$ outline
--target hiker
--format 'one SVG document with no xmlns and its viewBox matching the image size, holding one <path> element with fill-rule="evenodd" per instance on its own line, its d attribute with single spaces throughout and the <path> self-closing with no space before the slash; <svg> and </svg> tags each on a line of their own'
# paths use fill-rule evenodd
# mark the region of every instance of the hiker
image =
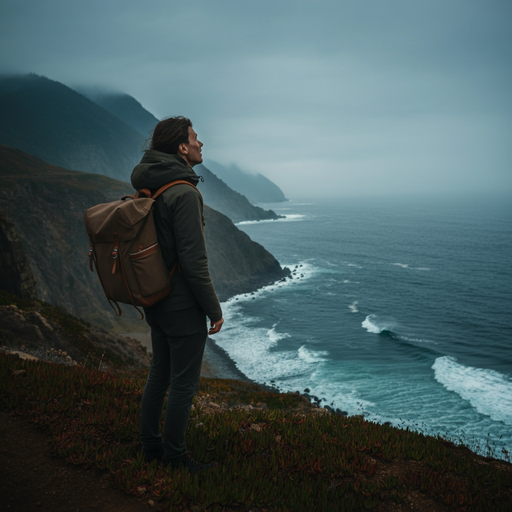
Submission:
<svg viewBox="0 0 512 512">
<path fill-rule="evenodd" d="M 180 116 L 163 120 L 156 125 L 150 143 L 150 147 L 132 173 L 131 180 L 135 190 L 148 189 L 153 193 L 168 182 L 183 180 L 193 185 L 179 184 L 165 191 L 155 202 L 154 217 L 158 240 L 169 272 L 178 260 L 179 266 L 172 276 L 172 293 L 152 306 L 144 309 L 147 322 L 151 328 L 152 350 L 153 354 L 150 372 L 144 390 L 142 400 L 140 428 L 143 453 L 147 461 L 157 460 L 172 468 L 184 467 L 193 473 L 208 466 L 195 461 L 186 454 L 185 433 L 193 397 L 198 392 L 201 366 L 207 335 L 219 332 L 224 322 L 220 305 L 209 274 L 205 242 L 202 197 L 195 188 L 200 179 L 192 168 L 202 162 L 201 149 L 203 145 L 198 139 L 189 119 Z M 167 388 L 169 392 L 165 413 L 164 437 L 163 442 L 159 427 L 162 407 Z M 210 320 L 210 329 L 207 328 L 207 315 Z"/>
</svg>

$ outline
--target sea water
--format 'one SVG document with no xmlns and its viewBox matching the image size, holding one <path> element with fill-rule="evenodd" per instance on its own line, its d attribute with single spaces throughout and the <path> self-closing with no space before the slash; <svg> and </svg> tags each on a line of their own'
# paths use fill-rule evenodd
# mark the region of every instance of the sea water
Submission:
<svg viewBox="0 0 512 512">
<path fill-rule="evenodd" d="M 489 444 L 495 448 L 495 457 L 505 457 L 512 444 L 512 201 L 499 198 L 340 199 L 336 201 L 293 201 L 265 206 L 287 217 L 279 221 L 241 223 L 237 226 L 275 255 L 281 264 L 291 269 L 293 277 L 250 294 L 236 296 L 223 304 L 225 325 L 215 339 L 245 375 L 257 382 L 271 384 L 283 391 L 309 391 L 325 404 L 350 414 L 364 414 L 374 420 L 463 440 L 477 449 Z"/>
</svg>

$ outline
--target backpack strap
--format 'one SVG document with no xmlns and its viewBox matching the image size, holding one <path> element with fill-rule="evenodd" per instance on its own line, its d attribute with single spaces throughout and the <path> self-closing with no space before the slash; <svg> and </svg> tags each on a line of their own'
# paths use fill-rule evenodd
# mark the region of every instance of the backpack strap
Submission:
<svg viewBox="0 0 512 512">
<path fill-rule="evenodd" d="M 147 189 L 143 189 L 138 193 L 142 192 L 147 195 L 146 191 L 147 192 L 149 192 L 148 198 L 149 197 L 155 199 L 165 191 L 170 188 L 176 185 L 183 184 L 189 185 L 195 189 L 201 198 L 201 200 L 203 200 L 202 196 L 198 189 L 194 185 L 187 181 L 183 180 L 177 180 L 172 182 L 171 182 L 164 185 L 159 189 L 151 196 L 151 194 Z"/>
<path fill-rule="evenodd" d="M 141 189 L 138 193 L 137 191 L 136 197 L 139 197 L 138 194 L 143 193 L 150 198 L 155 199 L 164 192 L 168 189 L 176 185 L 183 184 L 189 185 L 194 188 L 199 195 L 201 200 L 201 203 L 204 204 L 203 198 L 199 190 L 194 185 L 187 181 L 183 180 L 177 180 L 162 186 L 161 188 L 157 190 L 153 196 L 151 196 L 151 192 L 147 189 Z M 203 213 L 202 218 L 203 227 L 205 224 L 205 217 Z"/>
<path fill-rule="evenodd" d="M 93 265 L 94 264 L 102 287 L 106 297 L 116 316 L 120 317 L 122 314 L 121 309 L 119 305 L 116 301 L 112 301 L 109 299 L 99 272 L 98 267 L 96 256 L 94 249 L 94 244 L 91 232 L 89 232 L 90 248 L 89 254 L 90 268 L 91 272 L 94 272 Z M 117 306 L 117 312 L 114 307 L 113 303 Z"/>
</svg>

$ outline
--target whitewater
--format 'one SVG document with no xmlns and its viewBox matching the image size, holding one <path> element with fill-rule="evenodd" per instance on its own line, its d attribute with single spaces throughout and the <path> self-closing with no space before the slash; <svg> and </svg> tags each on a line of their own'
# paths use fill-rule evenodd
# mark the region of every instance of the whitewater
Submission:
<svg viewBox="0 0 512 512">
<path fill-rule="evenodd" d="M 245 375 L 256 382 L 271 384 L 283 391 L 306 391 L 322 399 L 322 404 L 350 414 L 363 414 L 374 420 L 463 440 L 476 448 L 490 442 L 498 458 L 512 448 L 512 260 L 512 212 L 506 199 L 398 199 L 388 200 L 302 201 L 265 205 L 286 218 L 268 222 L 240 223 L 238 227 L 273 253 L 283 266 L 290 268 L 292 277 L 252 293 L 236 296 L 223 304 L 225 325 L 215 339 Z"/>
</svg>

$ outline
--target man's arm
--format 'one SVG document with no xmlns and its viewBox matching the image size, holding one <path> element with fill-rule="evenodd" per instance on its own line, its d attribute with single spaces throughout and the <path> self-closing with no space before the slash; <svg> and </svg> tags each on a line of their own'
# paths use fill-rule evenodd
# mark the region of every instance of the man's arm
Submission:
<svg viewBox="0 0 512 512">
<path fill-rule="evenodd" d="M 177 251 L 182 273 L 195 298 L 212 322 L 211 334 L 219 331 L 223 323 L 222 312 L 209 272 L 202 219 L 202 205 L 198 193 L 190 187 L 186 187 L 174 203 L 173 225 Z"/>
</svg>

